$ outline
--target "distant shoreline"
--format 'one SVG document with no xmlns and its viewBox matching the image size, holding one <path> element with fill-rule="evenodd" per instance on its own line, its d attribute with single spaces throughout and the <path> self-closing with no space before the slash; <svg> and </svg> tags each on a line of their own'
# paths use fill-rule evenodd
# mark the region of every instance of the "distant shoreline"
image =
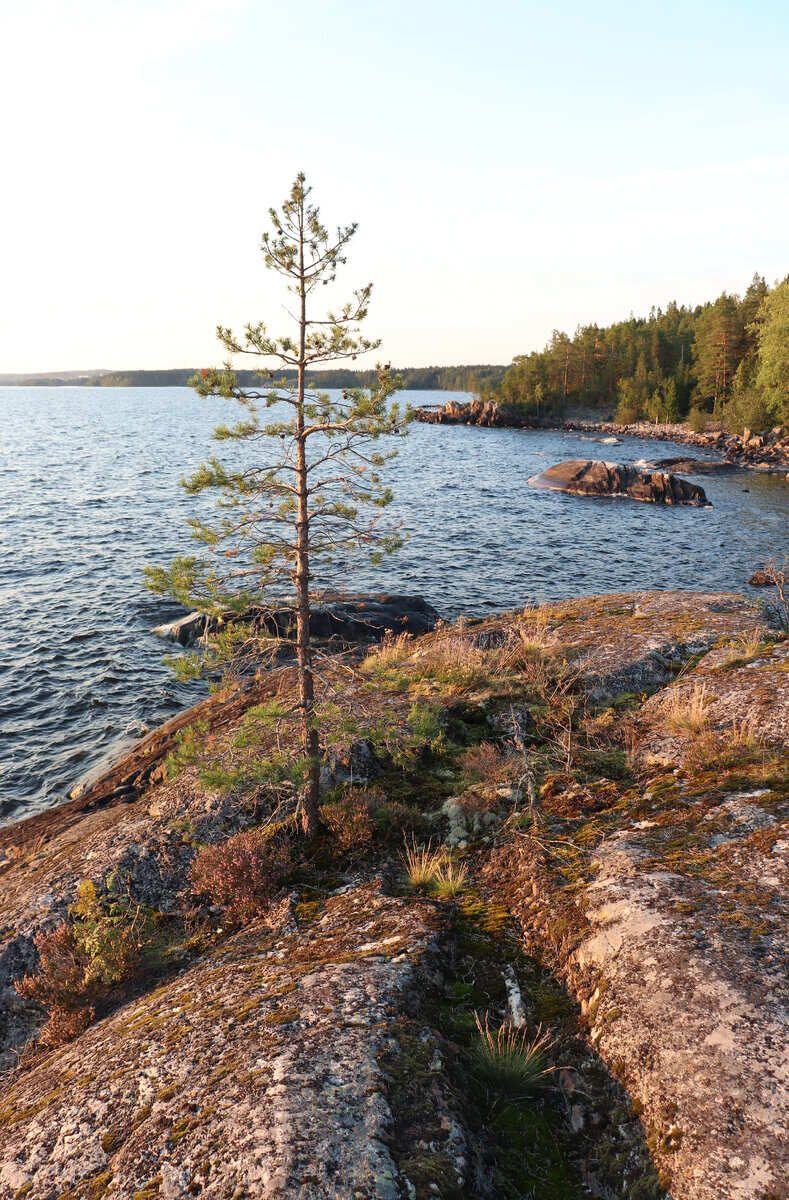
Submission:
<svg viewBox="0 0 789 1200">
<path fill-rule="evenodd" d="M 598 433 L 613 437 L 633 436 L 643 439 L 669 441 L 719 452 L 726 462 L 734 466 L 770 473 L 783 474 L 789 472 L 789 432 L 780 426 L 768 433 L 757 435 L 746 429 L 742 435 L 716 431 L 694 432 L 686 422 L 657 424 L 644 421 L 623 425 L 610 420 L 581 418 L 550 418 L 538 419 L 515 410 L 513 406 L 498 406 L 495 401 L 472 400 L 469 404 L 450 401 L 440 407 L 424 407 L 416 410 L 416 420 L 430 424 L 473 425 L 485 428 L 526 428 L 564 432 Z"/>
<path fill-rule="evenodd" d="M 187 386 L 198 371 L 196 367 L 154 370 L 140 369 L 117 370 L 59 371 L 44 373 L 0 373 L 0 386 L 31 387 L 162 387 Z M 476 392 L 481 386 L 494 384 L 504 376 L 505 364 L 458 364 L 460 365 L 391 368 L 393 375 L 401 377 L 404 390 Z M 376 382 L 377 374 L 375 369 L 356 370 L 340 368 L 332 370 L 306 372 L 309 385 L 327 388 L 370 387 Z M 295 380 L 295 371 L 273 372 L 269 380 L 263 378 L 254 370 L 245 369 L 235 372 L 240 386 L 273 386 L 281 381 L 290 382 Z"/>
</svg>

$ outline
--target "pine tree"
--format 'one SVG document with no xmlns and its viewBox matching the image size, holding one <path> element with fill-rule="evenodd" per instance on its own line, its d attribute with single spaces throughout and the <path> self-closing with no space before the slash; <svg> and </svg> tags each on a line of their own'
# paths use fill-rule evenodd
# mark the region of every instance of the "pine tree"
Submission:
<svg viewBox="0 0 789 1200">
<path fill-rule="evenodd" d="M 736 298 L 724 293 L 702 313 L 697 322 L 694 353 L 699 398 L 704 401 L 712 400 L 716 412 L 720 412 L 730 396 L 735 374 L 746 348 L 742 315 Z"/>
<path fill-rule="evenodd" d="M 789 278 L 775 287 L 765 298 L 760 309 L 758 329 L 758 365 L 755 382 L 775 420 L 783 424 L 789 424 Z"/>
<path fill-rule="evenodd" d="M 394 385 L 387 368 L 379 369 L 377 385 L 369 390 L 344 391 L 338 401 L 306 387 L 305 373 L 314 366 L 351 359 L 380 345 L 360 335 L 360 324 L 367 316 L 371 285 L 361 288 L 338 310 L 316 315 L 312 301 L 317 289 L 333 282 L 357 227 L 349 224 L 330 235 L 313 203 L 303 174 L 299 174 L 280 210 L 269 209 L 272 230 L 262 235 L 264 266 L 281 276 L 296 299 L 293 331 L 277 338 L 260 322 L 246 325 L 242 336 L 221 325 L 216 332 L 228 356 L 247 355 L 262 362 L 261 380 L 272 379 L 268 387 L 251 390 L 240 387 L 229 357 L 223 369 L 203 370 L 193 383 L 201 397 L 220 396 L 239 403 L 244 415 L 236 425 L 216 428 L 215 440 L 243 442 L 254 451 L 254 462 L 230 469 L 213 457 L 183 484 L 191 495 L 210 489 L 218 494 L 218 516 L 212 520 L 192 519 L 193 536 L 210 550 L 210 558 L 180 557 L 168 569 L 148 568 L 148 586 L 215 617 L 242 616 L 254 606 L 258 617 L 282 602 L 283 585 L 291 582 L 295 593 L 295 646 L 299 691 L 298 715 L 305 763 L 301 811 L 302 827 L 308 836 L 317 831 L 321 748 L 315 697 L 316 662 L 309 628 L 316 563 L 366 547 L 373 557 L 396 548 L 400 538 L 380 525 L 381 511 L 392 499 L 379 471 L 393 452 L 380 453 L 371 445 L 382 436 L 401 433 L 405 418 L 390 400 Z M 273 642 L 259 619 L 251 633 L 249 623 L 231 623 L 214 641 L 211 664 L 231 662 L 242 640 L 246 655 L 263 661 Z M 294 384 L 280 387 L 270 374 L 271 364 L 296 373 Z M 263 410 L 289 408 L 286 419 L 265 419 Z"/>
</svg>

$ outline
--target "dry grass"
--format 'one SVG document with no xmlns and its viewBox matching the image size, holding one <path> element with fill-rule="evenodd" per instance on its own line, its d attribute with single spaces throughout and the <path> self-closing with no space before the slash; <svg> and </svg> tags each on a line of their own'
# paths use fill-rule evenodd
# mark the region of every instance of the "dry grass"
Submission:
<svg viewBox="0 0 789 1200">
<path fill-rule="evenodd" d="M 432 634 L 416 639 L 404 635 L 387 639 L 367 656 L 362 665 L 362 672 L 378 682 L 401 690 L 438 684 L 450 693 L 484 687 L 525 674 L 530 677 L 536 669 L 539 674 L 555 642 L 542 619 L 531 616 L 509 627 L 469 628 L 461 620 L 454 625 L 439 626 Z"/>
<path fill-rule="evenodd" d="M 435 849 L 429 841 L 425 846 L 417 845 L 416 840 L 412 838 L 406 841 L 403 857 L 407 878 L 411 887 L 421 890 L 427 889 L 432 887 L 439 871 L 446 861 L 446 853 L 442 847 Z"/>
<path fill-rule="evenodd" d="M 548 1085 L 554 1068 L 548 1064 L 548 1056 L 555 1043 L 551 1035 L 540 1026 L 531 1040 L 526 1030 L 517 1028 L 507 1021 L 494 1031 L 490 1029 L 488 1013 L 482 1021 L 477 1013 L 475 1017 L 480 1040 L 474 1050 L 474 1064 L 477 1072 L 489 1086 L 513 1100 L 522 1100 Z"/>
<path fill-rule="evenodd" d="M 725 659 L 721 666 L 729 666 L 748 662 L 757 657 L 764 645 L 764 639 L 761 631 L 755 628 L 741 633 L 732 639 Z"/>
<path fill-rule="evenodd" d="M 373 674 L 382 674 L 405 663 L 413 655 L 414 643 L 414 637 L 406 632 L 396 636 L 387 634 L 381 643 L 366 656 L 361 669 Z"/>
<path fill-rule="evenodd" d="M 446 850 L 442 846 L 434 849 L 430 841 L 424 846 L 418 846 L 413 837 L 406 841 L 403 857 L 407 878 L 410 886 L 417 890 L 430 892 L 442 898 L 452 898 L 462 893 L 468 887 L 468 874 L 465 865 L 453 862 Z"/>
<path fill-rule="evenodd" d="M 556 634 L 549 628 L 547 616 L 538 610 L 525 610 L 516 627 L 521 650 L 529 657 L 542 658 L 554 653 L 558 644 Z"/>
<path fill-rule="evenodd" d="M 704 732 L 708 725 L 708 710 L 710 699 L 705 687 L 698 684 L 690 691 L 673 690 L 667 694 L 663 703 L 662 712 L 666 726 L 674 733 L 696 735 Z"/>
</svg>

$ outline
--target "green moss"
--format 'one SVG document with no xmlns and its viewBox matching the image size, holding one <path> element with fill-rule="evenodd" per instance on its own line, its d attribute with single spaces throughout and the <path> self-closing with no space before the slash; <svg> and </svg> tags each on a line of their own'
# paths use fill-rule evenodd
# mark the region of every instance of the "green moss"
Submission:
<svg viewBox="0 0 789 1200">
<path fill-rule="evenodd" d="M 113 1171 L 108 1169 L 86 1180 L 83 1180 L 68 1191 L 61 1194 L 57 1200 L 100 1200 L 105 1194 L 107 1189 L 113 1180 Z"/>
<path fill-rule="evenodd" d="M 35 1103 L 25 1107 L 18 1108 L 12 1103 L 7 1103 L 0 1108 L 0 1125 L 12 1126 L 20 1122 L 29 1120 L 47 1108 L 61 1095 L 62 1087 L 56 1087 L 42 1097 Z"/>
<path fill-rule="evenodd" d="M 134 1192 L 133 1196 L 133 1200 L 156 1200 L 160 1193 L 162 1179 L 160 1173 L 153 1177 L 140 1189 Z"/>
<path fill-rule="evenodd" d="M 123 1137 L 119 1130 L 111 1130 L 104 1134 L 101 1140 L 101 1146 L 104 1152 L 108 1155 L 112 1154 L 123 1142 Z"/>
<path fill-rule="evenodd" d="M 299 1009 L 294 1007 L 286 1007 L 270 1011 L 264 1018 L 265 1023 L 271 1025 L 281 1025 L 293 1023 L 300 1019 L 301 1014 Z"/>
</svg>

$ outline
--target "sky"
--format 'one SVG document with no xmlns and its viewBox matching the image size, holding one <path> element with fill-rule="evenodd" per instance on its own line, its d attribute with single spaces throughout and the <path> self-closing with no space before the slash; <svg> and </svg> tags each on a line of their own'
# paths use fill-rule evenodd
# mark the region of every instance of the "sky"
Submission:
<svg viewBox="0 0 789 1200">
<path fill-rule="evenodd" d="M 371 279 L 375 284 L 367 332 L 383 339 L 382 355 L 397 365 L 502 362 L 543 345 L 553 330 L 613 321 L 670 301 L 699 303 L 723 291 L 742 291 L 756 270 L 772 281 L 789 272 L 789 8 L 783 0 L 666 0 L 662 3 L 501 0 L 83 0 L 0 0 L 2 184 L 0 188 L 0 372 L 206 365 L 221 361 L 214 327 L 264 319 L 274 333 L 289 326 L 278 282 L 264 270 L 259 247 L 269 207 L 282 201 L 296 172 L 305 170 L 326 223 L 360 223 L 340 280 L 347 292 Z"/>
</svg>

